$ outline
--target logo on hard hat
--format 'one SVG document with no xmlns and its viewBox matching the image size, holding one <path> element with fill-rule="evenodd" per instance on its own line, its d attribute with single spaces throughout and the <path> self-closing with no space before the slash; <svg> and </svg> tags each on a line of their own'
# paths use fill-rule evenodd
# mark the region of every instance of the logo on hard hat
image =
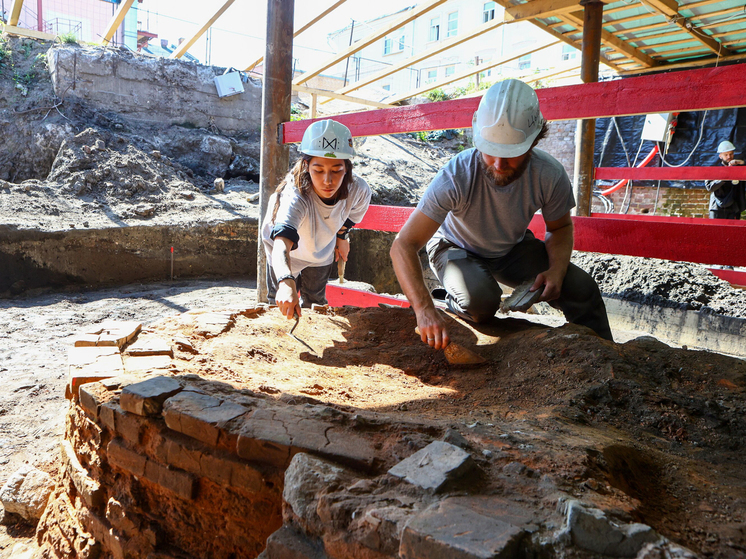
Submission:
<svg viewBox="0 0 746 559">
<path fill-rule="evenodd" d="M 337 138 L 333 138 L 332 140 L 327 140 L 326 138 L 322 138 L 322 149 L 331 148 L 329 149 L 336 150 L 337 148 Z"/>
</svg>

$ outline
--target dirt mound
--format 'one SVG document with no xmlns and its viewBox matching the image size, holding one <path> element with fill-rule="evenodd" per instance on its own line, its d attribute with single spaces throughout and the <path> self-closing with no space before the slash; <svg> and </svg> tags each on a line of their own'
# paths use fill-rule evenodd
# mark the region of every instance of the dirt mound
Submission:
<svg viewBox="0 0 746 559">
<path fill-rule="evenodd" d="M 86 197 L 108 206 L 115 215 L 122 218 L 147 217 L 170 204 L 175 199 L 193 199 L 199 190 L 193 183 L 193 173 L 180 165 L 165 158 L 157 151 L 146 153 L 121 136 L 111 135 L 107 137 L 91 128 L 62 143 L 47 180 L 60 185 L 60 193 Z"/>
<path fill-rule="evenodd" d="M 572 258 L 573 262 L 593 276 L 605 296 L 648 305 L 686 310 L 709 312 L 742 318 L 746 318 L 746 298 L 743 291 L 718 278 L 705 267 L 697 264 L 617 255 L 575 252 Z"/>
</svg>

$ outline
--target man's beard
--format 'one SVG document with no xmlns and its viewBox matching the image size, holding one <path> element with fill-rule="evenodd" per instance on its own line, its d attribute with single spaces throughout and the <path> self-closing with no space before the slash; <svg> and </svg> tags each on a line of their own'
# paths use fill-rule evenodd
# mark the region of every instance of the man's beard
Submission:
<svg viewBox="0 0 746 559">
<path fill-rule="evenodd" d="M 498 171 L 491 166 L 487 165 L 482 157 L 479 158 L 480 169 L 493 184 L 495 187 L 503 187 L 510 184 L 522 176 L 526 170 L 531 159 L 532 153 L 530 150 L 526 157 L 516 169 L 512 169 L 503 173 L 498 174 Z"/>
</svg>

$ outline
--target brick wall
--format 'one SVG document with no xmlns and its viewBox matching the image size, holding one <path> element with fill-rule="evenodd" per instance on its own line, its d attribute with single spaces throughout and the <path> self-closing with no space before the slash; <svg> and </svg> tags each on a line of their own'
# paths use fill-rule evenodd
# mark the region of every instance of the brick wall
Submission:
<svg viewBox="0 0 746 559">
<path fill-rule="evenodd" d="M 625 200 L 627 189 L 623 188 L 609 196 L 614 205 L 614 213 L 619 213 L 628 207 L 627 214 L 652 214 L 655 208 L 655 215 L 668 216 L 693 217 L 697 218 L 708 217 L 709 193 L 703 188 L 686 189 L 661 187 L 659 191 L 656 186 L 632 186 L 630 201 Z M 550 135 L 538 146 L 561 161 L 572 181 L 574 170 L 576 120 L 565 120 L 550 122 Z M 600 200 L 594 198 L 592 212 L 604 212 L 603 205 Z M 656 194 L 658 199 L 656 208 Z"/>
</svg>

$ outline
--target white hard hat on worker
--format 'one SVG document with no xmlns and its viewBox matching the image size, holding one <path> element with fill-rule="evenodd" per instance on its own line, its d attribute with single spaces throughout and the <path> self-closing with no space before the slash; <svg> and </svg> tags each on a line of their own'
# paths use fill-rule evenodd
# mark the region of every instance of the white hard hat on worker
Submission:
<svg viewBox="0 0 746 559">
<path fill-rule="evenodd" d="M 727 152 L 735 151 L 735 146 L 729 141 L 723 141 L 721 142 L 720 142 L 717 149 L 717 153 L 719 154 Z"/>
<path fill-rule="evenodd" d="M 532 88 L 519 80 L 509 79 L 497 83 L 490 87 L 482 98 L 473 118 L 473 141 L 476 148 L 481 152 L 490 156 L 500 158 L 509 158 L 518 157 L 528 152 L 541 132 L 545 121 L 539 107 L 538 97 Z"/>
<path fill-rule="evenodd" d="M 305 130 L 300 147 L 300 151 L 308 156 L 341 159 L 350 159 L 355 156 L 351 132 L 345 125 L 330 119 L 315 121 Z"/>
</svg>

